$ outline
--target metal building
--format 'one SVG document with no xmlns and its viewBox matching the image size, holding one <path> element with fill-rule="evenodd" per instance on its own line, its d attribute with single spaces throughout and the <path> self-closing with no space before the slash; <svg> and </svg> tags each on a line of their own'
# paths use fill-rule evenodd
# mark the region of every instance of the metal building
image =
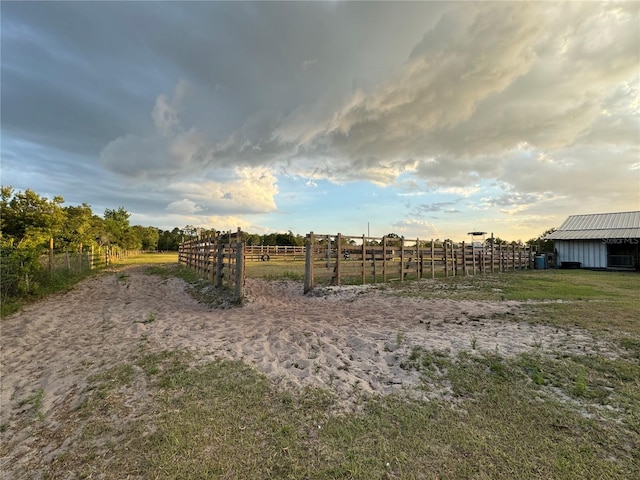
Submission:
<svg viewBox="0 0 640 480">
<path fill-rule="evenodd" d="M 582 215 L 572 215 L 555 231 L 545 238 L 553 241 L 557 255 L 556 266 L 570 268 L 584 268 L 622 270 L 635 270 L 640 269 L 640 211 Z"/>
</svg>

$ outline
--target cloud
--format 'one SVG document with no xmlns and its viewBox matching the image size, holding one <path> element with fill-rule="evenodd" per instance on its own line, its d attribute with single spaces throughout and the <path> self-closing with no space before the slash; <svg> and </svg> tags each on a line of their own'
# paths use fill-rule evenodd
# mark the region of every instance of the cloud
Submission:
<svg viewBox="0 0 640 480">
<path fill-rule="evenodd" d="M 91 3 L 83 4 L 10 2 L 2 5 L 2 87 L 3 175 L 35 188 L 35 174 L 50 190 L 69 185 L 82 202 L 77 186 L 93 184 L 88 195 L 111 207 L 127 199 L 141 216 L 155 209 L 161 218 L 182 218 L 166 209 L 183 211 L 193 225 L 196 218 L 256 218 L 278 210 L 277 201 L 311 209 L 322 192 L 308 187 L 320 185 L 335 192 L 353 191 L 337 187 L 351 182 L 375 184 L 371 190 L 391 203 L 404 203 L 406 215 L 421 218 L 441 212 L 456 212 L 455 222 L 469 214 L 486 214 L 486 221 L 529 219 L 521 224 L 549 221 L 559 211 L 627 210 L 638 203 L 640 80 L 639 4 L 591 2 L 388 3 L 310 3 L 294 7 L 275 4 L 194 3 L 179 11 L 169 3 L 152 9 L 146 4 Z M 89 171 L 96 181 L 68 180 L 79 171 Z M 55 178 L 48 173 L 51 163 L 59 166 Z M 29 161 L 28 179 L 19 165 Z M 141 25 L 136 19 L 143 17 L 153 20 Z"/>
<path fill-rule="evenodd" d="M 229 170 L 225 172 L 220 171 L 217 179 L 202 178 L 183 180 L 170 184 L 166 189 L 177 194 L 186 195 L 190 200 L 202 207 L 201 212 L 205 214 L 209 213 L 242 214 L 268 213 L 276 210 L 275 197 L 278 193 L 277 179 L 268 169 L 261 167 L 256 168 L 244 167 Z"/>
<path fill-rule="evenodd" d="M 435 238 L 441 236 L 436 226 L 426 221 L 413 219 L 408 219 L 392 223 L 391 226 L 394 230 L 394 232 L 406 238 Z"/>
<path fill-rule="evenodd" d="M 472 194 L 483 179 L 497 179 L 530 191 L 539 182 L 512 181 L 512 169 L 528 168 L 528 152 L 547 156 L 559 150 L 569 152 L 578 141 L 600 147 L 616 142 L 633 143 L 637 128 L 638 106 L 637 38 L 633 34 L 639 8 L 609 6 L 602 4 L 529 4 L 497 3 L 452 6 L 414 45 L 401 65 L 390 78 L 369 89 L 358 89 L 347 97 L 326 95 L 314 103 L 300 104 L 287 114 L 281 109 L 260 109 L 247 116 L 241 125 L 222 138 L 214 138 L 202 123 L 183 126 L 182 118 L 198 118 L 191 112 L 197 105 L 187 99 L 204 94 L 194 85 L 180 79 L 172 94 L 158 94 L 152 113 L 156 132 L 147 137 L 130 134 L 113 141 L 103 150 L 102 163 L 121 174 L 143 176 L 175 176 L 187 170 L 266 166 L 313 181 L 324 179 L 337 183 L 366 180 L 382 186 L 393 185 L 406 171 L 425 182 L 426 187 L 443 192 Z M 301 59 L 302 65 L 317 66 L 318 56 Z M 557 170 L 558 165 L 535 165 L 539 172 Z M 568 14 L 577 21 L 563 22 Z"/>
<path fill-rule="evenodd" d="M 177 214 L 183 214 L 187 215 L 196 213 L 202 210 L 202 207 L 199 206 L 194 202 L 188 199 L 184 199 L 172 202 L 167 206 L 166 211 L 170 213 Z"/>
<path fill-rule="evenodd" d="M 440 212 L 455 213 L 459 211 L 454 208 L 457 202 L 434 202 L 434 203 L 418 205 L 412 208 L 415 214 L 419 216 L 426 213 L 435 213 Z"/>
<path fill-rule="evenodd" d="M 319 61 L 318 60 L 316 57 L 316 59 L 312 59 L 303 61 L 302 66 L 302 70 L 305 71 L 309 69 L 315 64 Z"/>
</svg>

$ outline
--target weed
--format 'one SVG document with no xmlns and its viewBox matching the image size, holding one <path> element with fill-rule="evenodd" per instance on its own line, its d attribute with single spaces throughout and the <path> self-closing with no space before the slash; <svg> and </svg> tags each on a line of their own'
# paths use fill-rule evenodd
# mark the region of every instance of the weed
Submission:
<svg viewBox="0 0 640 480">
<path fill-rule="evenodd" d="M 122 272 L 117 275 L 117 281 L 122 284 L 127 284 L 127 282 L 130 276 L 129 274 Z"/>
<path fill-rule="evenodd" d="M 35 414 L 40 421 L 44 420 L 44 414 L 41 410 L 44 396 L 44 391 L 41 387 L 40 389 L 36 390 L 33 394 L 19 402 L 18 405 L 20 407 L 27 405 L 31 405 Z"/>
<path fill-rule="evenodd" d="M 578 374 L 575 381 L 574 392 L 575 396 L 584 397 L 586 393 L 587 388 L 587 384 L 586 375 L 583 369 Z"/>
</svg>

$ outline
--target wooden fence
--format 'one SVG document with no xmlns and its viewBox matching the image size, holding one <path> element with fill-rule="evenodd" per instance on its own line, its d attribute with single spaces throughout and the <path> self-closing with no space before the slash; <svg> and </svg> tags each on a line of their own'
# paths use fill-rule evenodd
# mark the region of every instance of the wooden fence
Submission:
<svg viewBox="0 0 640 480">
<path fill-rule="evenodd" d="M 258 245 L 248 246 L 245 246 L 245 257 L 246 261 L 268 261 L 273 260 L 296 261 L 304 261 L 306 248 L 303 246 L 276 246 Z"/>
<path fill-rule="evenodd" d="M 245 271 L 245 246 L 242 242 L 239 233 L 234 238 L 230 232 L 226 234 L 218 234 L 182 242 L 179 246 L 178 255 L 179 263 L 191 268 L 212 282 L 215 287 L 219 288 L 224 287 L 233 288 L 235 302 L 241 303 L 244 297 Z"/>
<path fill-rule="evenodd" d="M 532 252 L 528 246 L 515 244 L 507 245 L 452 243 L 397 238 L 335 235 L 322 235 L 311 232 L 307 237 L 305 257 L 305 272 L 304 293 L 312 290 L 317 283 L 339 285 L 344 282 L 365 284 L 409 279 L 434 278 L 436 274 L 445 276 L 466 275 L 520 270 L 532 267 Z"/>
<path fill-rule="evenodd" d="M 54 248 L 53 239 L 49 242 L 49 253 L 40 257 L 40 263 L 43 267 L 48 268 L 49 273 L 64 270 L 75 273 L 79 273 L 96 268 L 101 268 L 133 255 L 141 253 L 137 250 L 127 250 L 114 246 L 97 246 L 83 247 L 81 244 L 77 250 L 66 250 L 62 252 L 56 252 Z"/>
</svg>

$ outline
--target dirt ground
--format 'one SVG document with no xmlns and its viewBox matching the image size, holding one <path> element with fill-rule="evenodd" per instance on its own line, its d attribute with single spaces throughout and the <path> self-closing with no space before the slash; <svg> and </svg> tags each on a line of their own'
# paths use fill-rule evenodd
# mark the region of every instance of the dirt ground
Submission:
<svg viewBox="0 0 640 480">
<path fill-rule="evenodd" d="M 92 277 L 67 293 L 50 297 L 2 321 L 1 328 L 1 368 L 2 380 L 0 397 L 3 452 L 0 469 L 11 477 L 12 466 L 32 461 L 43 453 L 42 441 L 36 441 L 29 429 L 23 429 L 25 415 L 32 415 L 30 399 L 42 389 L 40 413 L 48 429 L 63 428 L 64 420 L 56 412 L 82 401 L 88 377 L 109 367 L 129 361 L 143 348 L 149 352 L 177 349 L 191 350 L 198 359 L 226 358 L 244 361 L 269 377 L 282 388 L 319 386 L 331 389 L 348 409 L 355 390 L 372 394 L 385 394 L 402 390 L 410 391 L 419 383 L 418 372 L 401 368 L 400 364 L 415 346 L 453 353 L 464 351 L 493 351 L 508 356 L 532 350 L 573 353 L 610 352 L 610 346 L 580 330 L 560 329 L 524 321 L 524 306 L 516 302 L 491 302 L 438 299 L 431 300 L 391 295 L 387 290 L 365 287 L 325 288 L 305 296 L 299 283 L 284 281 L 247 280 L 248 301 L 241 308 L 213 309 L 194 300 L 186 291 L 184 281 L 145 274 L 145 267 L 141 266 Z M 446 389 L 427 393 L 420 389 L 421 395 L 447 396 Z"/>
</svg>

